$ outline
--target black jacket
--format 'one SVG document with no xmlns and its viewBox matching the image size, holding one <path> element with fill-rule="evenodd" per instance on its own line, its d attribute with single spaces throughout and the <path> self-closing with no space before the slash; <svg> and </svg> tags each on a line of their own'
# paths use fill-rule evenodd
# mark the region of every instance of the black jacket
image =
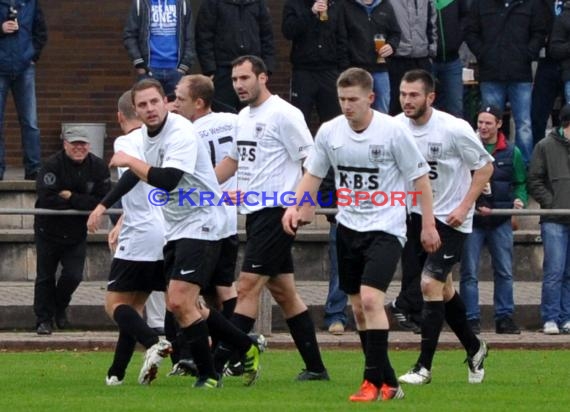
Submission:
<svg viewBox="0 0 570 412">
<path fill-rule="evenodd" d="M 508 4 L 503 0 L 478 0 L 473 2 L 468 19 L 465 34 L 465 39 L 470 49 L 477 58 L 479 66 L 479 81 L 488 81 L 532 82 L 531 62 L 537 59 L 539 52 L 545 41 L 547 32 L 545 22 L 544 9 L 538 0 L 512 0 Z"/>
<path fill-rule="evenodd" d="M 90 153 L 81 165 L 74 162 L 62 150 L 46 160 L 40 170 L 36 181 L 37 189 L 37 198 L 35 208 L 41 208 L 59 210 L 75 209 L 88 211 L 93 209 L 103 198 L 110 188 L 110 173 L 103 160 Z M 62 244 L 72 244 L 83 241 L 86 237 L 86 224 L 88 216 L 66 216 L 36 215 L 34 226 L 35 234 L 48 240 Z M 68 190 L 72 192 L 72 196 L 67 201 L 58 195 L 61 190 Z"/>
<path fill-rule="evenodd" d="M 247 54 L 262 57 L 270 73 L 275 70 L 275 53 L 271 17 L 265 0 L 203 0 L 198 13 L 196 25 L 196 50 L 203 73 L 207 75 L 215 73 L 217 66 L 230 67 L 233 60 L 238 57 Z"/>
<path fill-rule="evenodd" d="M 560 62 L 562 70 L 562 80 L 565 82 L 570 81 L 570 1 L 566 1 L 567 6 L 561 15 L 555 20 L 551 36 L 550 37 L 550 42 L 549 53 L 552 58 Z"/>
<path fill-rule="evenodd" d="M 438 62 L 449 62 L 459 58 L 459 49 L 464 39 L 464 32 L 466 20 L 469 10 L 467 0 L 452 0 L 441 9 L 437 2 L 435 2 L 437 17 L 437 43 L 437 55 L 435 59 Z"/>
<path fill-rule="evenodd" d="M 320 21 L 319 17 L 312 13 L 311 9 L 315 0 L 286 0 L 283 8 L 282 25 L 282 32 L 285 38 L 292 41 L 290 60 L 294 69 L 317 71 L 321 70 L 344 69 L 349 66 L 347 46 L 347 36 L 342 17 L 342 0 L 331 0 L 328 4 L 328 21 Z"/>
<path fill-rule="evenodd" d="M 10 17 L 10 7 L 13 3 L 17 13 L 17 17 L 20 28 L 17 32 L 10 34 L 4 34 L 0 28 L 0 75 L 15 75 L 21 73 L 29 67 L 32 62 L 36 62 L 39 58 L 41 52 L 47 41 L 47 32 L 46 25 L 42 10 L 37 0 L 0 0 L 0 26 Z"/>
<path fill-rule="evenodd" d="M 540 205 L 542 209 L 570 209 L 570 141 L 561 135 L 557 129 L 552 129 L 546 137 L 538 142 L 534 149 L 527 180 L 527 186 L 529 193 Z M 553 222 L 566 224 L 570 224 L 570 216 L 542 216 L 540 222 Z"/>
<path fill-rule="evenodd" d="M 384 33 L 387 43 L 391 45 L 395 53 L 399 45 L 401 32 L 393 9 L 389 1 L 383 0 L 374 8 L 369 16 L 365 8 L 354 0 L 344 0 L 344 20 L 349 41 L 348 46 L 350 65 L 365 69 L 371 72 L 387 71 L 386 63 L 376 63 L 377 55 L 374 44 L 374 35 L 378 33 Z"/>
<path fill-rule="evenodd" d="M 148 68 L 150 52 L 149 48 L 150 28 L 150 0 L 133 0 L 123 35 L 123 43 L 135 67 L 140 68 Z M 178 63 L 177 68 L 185 72 L 189 71 L 194 61 L 193 40 L 193 31 L 191 25 L 191 8 L 189 0 L 179 0 L 177 4 Z"/>
</svg>

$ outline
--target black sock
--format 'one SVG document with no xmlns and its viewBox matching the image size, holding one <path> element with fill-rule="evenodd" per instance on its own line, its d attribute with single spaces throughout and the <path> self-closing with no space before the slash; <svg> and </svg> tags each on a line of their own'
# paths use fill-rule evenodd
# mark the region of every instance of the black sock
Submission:
<svg viewBox="0 0 570 412">
<path fill-rule="evenodd" d="M 298 350 L 303 360 L 308 371 L 319 373 L 324 371 L 325 367 L 322 360 L 316 337 L 314 325 L 307 309 L 306 311 L 286 320 L 292 336 Z"/>
<path fill-rule="evenodd" d="M 203 319 L 199 319 L 187 327 L 181 329 L 184 340 L 188 343 L 199 373 L 200 378 L 210 378 L 219 379 L 218 375 L 215 371 L 212 357 L 209 345 L 207 323 Z"/>
<path fill-rule="evenodd" d="M 418 363 L 425 367 L 426 369 L 431 370 L 433 358 L 434 357 L 443 323 L 445 315 L 444 312 L 444 301 L 425 301 L 423 306 L 421 334 L 422 338 L 421 343 L 421 351 Z"/>
<path fill-rule="evenodd" d="M 222 315 L 227 319 L 231 319 L 232 315 L 233 315 L 237 302 L 237 297 L 234 297 L 222 302 Z"/>
<path fill-rule="evenodd" d="M 122 304 L 117 307 L 113 313 L 113 317 L 117 324 L 121 333 L 125 333 L 134 336 L 137 341 L 143 345 L 147 349 L 159 341 L 158 333 L 151 329 L 135 309 L 128 305 Z"/>
<path fill-rule="evenodd" d="M 466 309 L 463 301 L 457 291 L 452 298 L 452 299 L 445 303 L 445 319 L 464 347 L 470 357 L 473 355 L 479 350 L 480 342 L 479 340 L 473 332 L 466 318 Z"/>
<path fill-rule="evenodd" d="M 367 337 L 367 331 L 365 330 L 363 331 L 359 330 L 358 332 L 361 344 L 361 347 L 364 355 L 366 355 Z"/>
<path fill-rule="evenodd" d="M 136 339 L 131 335 L 120 331 L 118 340 L 115 349 L 113 362 L 107 373 L 107 377 L 115 376 L 122 381 L 125 376 L 125 372 L 134 352 L 136 344 Z"/>
<path fill-rule="evenodd" d="M 255 323 L 255 318 L 252 318 L 248 316 L 237 313 L 234 312 L 231 318 L 231 322 L 239 329 L 247 334 L 252 330 Z"/>
<path fill-rule="evenodd" d="M 379 340 L 378 345 L 379 352 L 382 360 L 383 382 L 384 383 L 391 387 L 397 387 L 398 385 L 397 377 L 389 359 L 388 352 L 388 340 L 389 330 L 378 330 Z"/>
<path fill-rule="evenodd" d="M 214 352 L 214 358 L 215 368 L 218 373 L 221 373 L 226 363 L 231 359 L 238 356 L 236 351 L 234 349 L 232 342 L 219 342 Z M 238 313 L 234 313 L 231 318 L 231 323 L 246 334 L 250 332 L 255 323 L 255 319 Z"/>
<path fill-rule="evenodd" d="M 365 365 L 364 379 L 370 382 L 380 389 L 383 381 L 383 369 L 381 351 L 381 344 L 382 338 L 380 330 L 365 330 L 366 336 Z"/>
<path fill-rule="evenodd" d="M 225 342 L 224 347 L 232 347 L 240 353 L 243 354 L 250 348 L 253 342 L 244 332 L 239 329 L 220 313 L 214 309 L 210 309 L 210 313 L 207 319 L 208 329 L 213 338 L 221 342 Z"/>
<path fill-rule="evenodd" d="M 165 327 L 165 336 L 168 341 L 171 342 L 173 350 L 170 355 L 170 358 L 173 365 L 177 363 L 181 359 L 178 335 L 179 331 L 178 324 L 175 318 L 173 313 L 167 310 L 165 314 L 164 329 Z"/>
</svg>

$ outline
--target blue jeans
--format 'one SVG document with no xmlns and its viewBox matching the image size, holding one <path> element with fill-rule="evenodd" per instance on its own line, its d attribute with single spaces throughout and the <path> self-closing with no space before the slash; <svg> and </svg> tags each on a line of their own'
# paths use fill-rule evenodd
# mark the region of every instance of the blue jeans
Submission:
<svg viewBox="0 0 570 412">
<path fill-rule="evenodd" d="M 541 315 L 544 322 L 553 321 L 561 325 L 570 320 L 570 225 L 548 222 L 541 223 L 541 233 L 544 251 L 542 295 L 541 308 Z"/>
<path fill-rule="evenodd" d="M 518 82 L 482 82 L 480 85 L 482 103 L 485 105 L 495 105 L 504 110 L 506 100 L 507 96 L 511 106 L 511 110 L 514 120 L 516 132 L 515 137 L 516 146 L 520 149 L 525 164 L 528 165 L 532 156 L 533 146 L 533 140 L 531 124 L 531 107 L 532 83 Z"/>
<path fill-rule="evenodd" d="M 346 308 L 348 299 L 347 295 L 339 288 L 338 265 L 336 243 L 337 233 L 337 225 L 331 222 L 329 236 L 329 251 L 330 268 L 329 289 L 325 305 L 325 324 L 328 328 L 333 323 L 339 321 L 345 326 L 347 322 Z"/>
<path fill-rule="evenodd" d="M 463 85 L 462 74 L 463 66 L 461 61 L 458 57 L 456 60 L 447 63 L 439 62 L 434 62 L 432 68 L 432 73 L 439 83 L 438 85 L 435 103 L 435 107 L 441 110 L 463 119 Z"/>
<path fill-rule="evenodd" d="M 158 80 L 161 84 L 163 88 L 166 96 L 173 95 L 175 90 L 176 85 L 183 75 L 182 73 L 175 69 L 165 69 L 149 68 L 151 75 L 143 75 L 138 77 L 138 81 L 144 78 L 152 78 Z"/>
<path fill-rule="evenodd" d="M 513 244 L 513 235 L 511 221 L 510 219 L 495 228 L 473 228 L 473 232 L 466 237 L 460 267 L 460 294 L 465 304 L 468 319 L 480 319 L 478 281 L 479 265 L 482 248 L 486 244 L 491 256 L 494 278 L 494 292 L 493 296 L 496 321 L 506 316 L 512 317 L 514 309 L 512 264 Z"/>
<path fill-rule="evenodd" d="M 0 75 L 0 177 L 3 175 L 6 167 L 5 162 L 5 144 L 3 135 L 4 117 L 6 103 L 8 91 L 11 90 L 19 120 L 23 152 L 23 162 L 26 174 L 30 174 L 35 172 L 39 169 L 41 157 L 40 142 L 40 132 L 38 127 L 38 123 L 36 103 L 35 78 L 35 65 L 30 65 L 26 70 L 19 74 L 15 75 Z"/>
<path fill-rule="evenodd" d="M 388 113 L 390 102 L 390 86 L 389 75 L 387 71 L 383 72 L 376 72 L 372 73 L 373 79 L 373 90 L 375 94 L 375 99 L 372 107 L 376 110 L 384 113 Z"/>
<path fill-rule="evenodd" d="M 570 104 L 570 81 L 566 81 L 564 84 L 564 92 L 565 102 L 566 104 Z"/>
</svg>

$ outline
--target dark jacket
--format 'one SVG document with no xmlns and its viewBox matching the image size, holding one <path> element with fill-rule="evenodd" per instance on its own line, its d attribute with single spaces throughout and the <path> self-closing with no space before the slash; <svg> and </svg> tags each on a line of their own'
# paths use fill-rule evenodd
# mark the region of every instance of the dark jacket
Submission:
<svg viewBox="0 0 570 412">
<path fill-rule="evenodd" d="M 342 0 L 329 0 L 327 13 L 328 21 L 321 21 L 311 10 L 315 0 L 286 0 L 283 8 L 282 25 L 282 32 L 285 38 L 292 41 L 290 60 L 294 70 L 308 70 L 315 71 L 337 69 L 346 69 L 349 65 L 347 43 L 348 39 L 342 18 Z"/>
<path fill-rule="evenodd" d="M 529 193 L 540 205 L 542 209 L 570 209 L 570 141 L 560 134 L 560 130 L 552 129 L 547 136 L 547 137 L 538 142 L 534 149 L 528 176 L 528 189 Z M 540 222 L 553 222 L 566 224 L 570 224 L 570 216 L 542 216 Z"/>
<path fill-rule="evenodd" d="M 81 165 L 74 162 L 62 150 L 47 159 L 40 170 L 36 181 L 37 193 L 36 208 L 41 208 L 57 210 L 65 210 L 72 209 L 88 211 L 94 209 L 110 189 L 110 175 L 107 167 L 103 160 L 90 153 Z M 86 237 L 86 224 L 88 216 L 68 216 L 36 215 L 34 225 L 35 235 L 60 244 L 73 244 L 83 241 Z M 70 190 L 73 194 L 67 201 L 57 194 L 63 190 Z"/>
<path fill-rule="evenodd" d="M 438 62 L 449 62 L 459 58 L 459 49 L 464 39 L 464 29 L 469 10 L 467 0 L 452 0 L 448 2 L 444 1 L 434 1 L 437 15 L 437 55 L 435 59 Z"/>
<path fill-rule="evenodd" d="M 0 29 L 0 75 L 12 75 L 21 73 L 29 67 L 32 62 L 36 62 L 39 58 L 41 52 L 47 41 L 47 32 L 46 25 L 42 10 L 37 0 L 0 0 L 0 25 L 9 19 L 11 4 L 17 11 L 17 18 L 20 29 L 16 32 L 11 34 L 4 34 Z"/>
<path fill-rule="evenodd" d="M 150 0 L 133 0 L 123 34 L 123 43 L 135 67 L 140 68 L 148 68 L 150 52 L 149 48 L 150 30 Z M 177 27 L 178 49 L 178 61 L 177 68 L 187 73 L 194 62 L 193 40 L 193 30 L 191 26 L 191 8 L 189 0 L 179 0 L 177 3 Z"/>
<path fill-rule="evenodd" d="M 560 62 L 562 70 L 562 80 L 565 82 L 570 81 L 570 1 L 567 1 L 565 9 L 561 15 L 555 20 L 550 38 L 549 53 L 552 58 Z"/>
<path fill-rule="evenodd" d="M 494 151 L 492 155 L 495 159 L 493 163 L 494 169 L 490 180 L 491 194 L 481 194 L 476 203 L 477 207 L 484 206 L 493 209 L 510 209 L 513 207 L 514 195 L 513 185 L 514 169 L 514 146 L 508 142 L 503 133 L 499 132 L 497 143 Z M 511 216 L 488 216 L 474 215 L 473 226 L 478 228 L 485 227 L 495 227 L 511 219 Z"/>
<path fill-rule="evenodd" d="M 396 18 L 394 10 L 388 0 L 381 0 L 369 15 L 365 7 L 354 0 L 344 0 L 344 21 L 349 41 L 348 46 L 350 65 L 365 69 L 371 72 L 386 71 L 387 67 L 386 63 L 377 64 L 377 55 L 374 44 L 374 34 L 385 34 L 386 42 L 392 46 L 395 55 L 400 42 L 401 31 Z"/>
<path fill-rule="evenodd" d="M 508 4 L 503 0 L 478 0 L 473 2 L 467 22 L 465 34 L 465 39 L 470 49 L 477 58 L 479 66 L 479 81 L 488 81 L 532 82 L 531 62 L 537 59 L 539 52 L 545 41 L 547 33 L 545 23 L 544 9 L 538 0 L 512 0 Z"/>
<path fill-rule="evenodd" d="M 197 17 L 196 30 L 196 50 L 203 73 L 207 75 L 213 74 L 218 66 L 230 67 L 233 60 L 240 56 L 248 54 L 257 56 L 262 58 L 270 72 L 275 71 L 275 53 L 271 17 L 265 0 L 203 0 Z"/>
</svg>

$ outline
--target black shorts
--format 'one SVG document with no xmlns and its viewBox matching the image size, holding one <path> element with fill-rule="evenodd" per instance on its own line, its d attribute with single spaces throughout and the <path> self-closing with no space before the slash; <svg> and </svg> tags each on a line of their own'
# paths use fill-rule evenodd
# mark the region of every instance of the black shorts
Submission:
<svg viewBox="0 0 570 412">
<path fill-rule="evenodd" d="M 291 249 L 294 241 L 294 237 L 287 234 L 283 229 L 281 220 L 286 210 L 280 207 L 274 208 L 266 208 L 248 215 L 246 219 L 246 226 L 247 240 L 244 259 L 242 266 L 242 271 L 262 275 L 274 276 L 285 273 L 293 273 L 294 269 Z"/>
<path fill-rule="evenodd" d="M 357 232 L 338 223 L 337 232 L 337 250 L 339 274 L 339 288 L 348 294 L 359 294 L 361 285 L 369 286 L 385 292 L 394 276 L 401 253 L 402 247 L 397 237 L 381 231 Z"/>
<path fill-rule="evenodd" d="M 221 240 L 221 249 L 219 258 L 211 278 L 209 286 L 202 290 L 202 294 L 207 295 L 215 293 L 215 286 L 221 286 L 228 287 L 232 285 L 235 280 L 235 271 L 239 245 L 239 240 L 237 235 L 232 235 Z"/>
<path fill-rule="evenodd" d="M 451 273 L 453 266 L 460 261 L 464 242 L 467 234 L 454 229 L 450 226 L 443 223 L 436 219 L 436 228 L 439 234 L 441 242 L 441 246 L 436 252 L 428 254 L 422 271 L 429 276 L 441 282 L 445 282 L 449 273 Z M 421 221 L 420 227 L 415 229 L 421 231 Z"/>
<path fill-rule="evenodd" d="M 112 292 L 145 292 L 149 293 L 153 291 L 165 291 L 166 287 L 166 280 L 164 274 L 164 261 L 133 261 L 115 258 L 112 260 L 107 289 Z"/>
<path fill-rule="evenodd" d="M 214 241 L 184 238 L 179 240 L 169 241 L 164 248 L 165 275 L 168 280 L 179 280 L 198 285 L 202 288 L 206 287 L 210 282 L 215 267 L 219 259 L 221 247 L 221 241 Z"/>
</svg>

